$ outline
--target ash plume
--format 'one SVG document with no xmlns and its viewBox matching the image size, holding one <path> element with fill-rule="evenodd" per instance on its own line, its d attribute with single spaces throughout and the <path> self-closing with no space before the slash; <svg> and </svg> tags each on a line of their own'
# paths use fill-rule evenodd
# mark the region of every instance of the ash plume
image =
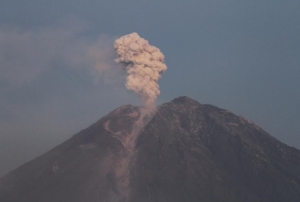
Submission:
<svg viewBox="0 0 300 202">
<path fill-rule="evenodd" d="M 130 34 L 123 36 L 116 40 L 114 44 L 114 47 L 118 55 L 118 57 L 115 61 L 122 64 L 122 69 L 126 70 L 127 72 L 126 88 L 135 92 L 138 93 L 141 98 L 145 108 L 145 114 L 152 114 L 155 110 L 155 102 L 157 97 L 160 93 L 158 81 L 161 77 L 161 74 L 167 70 L 167 67 L 164 62 L 164 55 L 157 47 L 149 45 L 148 41 L 142 38 L 135 32 Z"/>
<path fill-rule="evenodd" d="M 136 92 L 141 98 L 144 106 L 138 109 L 139 113 L 138 120 L 135 121 L 133 128 L 129 135 L 128 135 L 121 140 L 125 150 L 124 156 L 116 160 L 116 166 L 114 166 L 114 177 L 116 181 L 116 185 L 115 186 L 124 202 L 129 201 L 132 193 L 131 187 L 133 182 L 131 181 L 132 175 L 130 168 L 132 164 L 135 164 L 135 152 L 136 140 L 140 133 L 140 132 L 154 114 L 156 109 L 155 104 L 157 97 L 160 93 L 158 81 L 161 77 L 161 74 L 167 70 L 167 67 L 164 62 L 164 56 L 160 50 L 156 47 L 149 45 L 148 41 L 142 38 L 136 33 L 132 33 L 121 37 L 119 39 L 115 40 L 114 47 L 118 56 L 115 60 L 116 62 L 121 64 L 121 68 L 127 72 L 127 77 L 125 85 L 127 89 Z"/>
</svg>

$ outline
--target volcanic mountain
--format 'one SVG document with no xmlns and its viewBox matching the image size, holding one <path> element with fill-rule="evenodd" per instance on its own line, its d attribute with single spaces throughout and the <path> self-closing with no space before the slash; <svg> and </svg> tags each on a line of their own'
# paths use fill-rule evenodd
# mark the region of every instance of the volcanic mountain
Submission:
<svg viewBox="0 0 300 202">
<path fill-rule="evenodd" d="M 76 134 L 72 138 L 39 157 L 9 173 L 0 180 L 0 202 L 154 202 L 197 202 L 201 201 L 210 202 L 300 202 L 300 151 L 282 143 L 250 121 L 225 110 L 209 105 L 203 105 L 187 97 L 180 97 L 158 107 L 156 114 L 150 118 L 143 115 L 141 108 L 125 105 L 111 112 L 89 127 Z"/>
</svg>

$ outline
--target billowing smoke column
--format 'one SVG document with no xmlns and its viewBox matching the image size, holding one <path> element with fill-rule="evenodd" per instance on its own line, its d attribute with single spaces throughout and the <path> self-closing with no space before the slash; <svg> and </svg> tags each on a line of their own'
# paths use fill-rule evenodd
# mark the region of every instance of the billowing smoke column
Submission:
<svg viewBox="0 0 300 202">
<path fill-rule="evenodd" d="M 126 84 L 126 88 L 135 92 L 139 94 L 141 97 L 147 112 L 145 113 L 153 113 L 155 109 L 155 102 L 157 97 L 160 93 L 159 86 L 157 82 L 161 78 L 161 74 L 167 70 L 167 67 L 164 62 L 164 56 L 160 50 L 156 47 L 149 45 L 148 41 L 142 38 L 136 33 L 131 33 L 131 34 L 123 36 L 115 41 L 114 46 L 118 55 L 118 57 L 115 61 L 124 65 L 121 67 L 126 70 L 128 74 Z"/>
</svg>

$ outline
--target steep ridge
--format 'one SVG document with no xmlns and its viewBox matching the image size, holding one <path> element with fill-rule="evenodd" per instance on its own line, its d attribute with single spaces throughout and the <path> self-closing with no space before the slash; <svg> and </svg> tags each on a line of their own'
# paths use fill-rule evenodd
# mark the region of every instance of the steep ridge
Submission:
<svg viewBox="0 0 300 202">
<path fill-rule="evenodd" d="M 125 144 L 134 128 L 136 122 L 139 118 L 139 109 L 130 105 L 125 105 L 113 111 L 86 129 L 73 136 L 72 138 L 39 157 L 11 172 L 0 180 L 0 201 L 42 202 L 58 202 L 62 201 L 66 202 L 99 201 L 119 201 L 123 199 L 126 194 L 121 192 L 127 191 L 126 183 L 124 177 L 128 169 L 122 162 L 129 154 Z"/>
<path fill-rule="evenodd" d="M 300 151 L 280 142 L 247 119 L 237 116 L 230 112 L 210 105 L 202 105 L 187 97 L 181 97 L 161 106 L 156 115 L 144 129 L 137 142 L 138 152 L 136 163 L 136 176 L 138 183 L 135 192 L 136 197 L 135 201 L 242 201 L 300 201 Z"/>
<path fill-rule="evenodd" d="M 125 105 L 113 111 L 91 126 L 75 135 L 69 140 L 30 162 L 22 166 L 0 179 L 0 201 L 7 202 L 70 202 L 94 202 L 98 201 L 116 202 L 120 201 L 137 202 L 189 202 L 204 201 L 208 202 L 225 201 L 231 202 L 238 201 L 249 202 L 270 201 L 300 201 L 300 151 L 284 144 L 274 138 L 249 120 L 225 110 L 209 105 L 203 105 L 187 97 L 180 97 L 158 107 L 157 113 L 149 120 L 142 122 L 141 108 Z"/>
</svg>

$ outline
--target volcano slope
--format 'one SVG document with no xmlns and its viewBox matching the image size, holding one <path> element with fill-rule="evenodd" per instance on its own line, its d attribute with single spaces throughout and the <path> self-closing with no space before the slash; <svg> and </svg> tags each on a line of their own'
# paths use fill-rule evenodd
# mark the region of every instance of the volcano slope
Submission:
<svg viewBox="0 0 300 202">
<path fill-rule="evenodd" d="M 75 135 L 70 139 L 41 156 L 11 172 L 0 180 L 0 202 L 142 202 L 194 202 L 198 201 L 213 202 L 280 202 L 284 201 L 295 202 L 300 202 L 300 151 L 282 143 L 245 118 L 237 116 L 230 112 L 210 105 L 203 105 L 187 97 L 180 97 L 158 107 L 157 113 L 151 118 L 144 121 L 144 125 L 141 124 L 142 118 L 140 108 L 129 105 L 125 105 L 113 111 L 91 126 Z"/>
</svg>

